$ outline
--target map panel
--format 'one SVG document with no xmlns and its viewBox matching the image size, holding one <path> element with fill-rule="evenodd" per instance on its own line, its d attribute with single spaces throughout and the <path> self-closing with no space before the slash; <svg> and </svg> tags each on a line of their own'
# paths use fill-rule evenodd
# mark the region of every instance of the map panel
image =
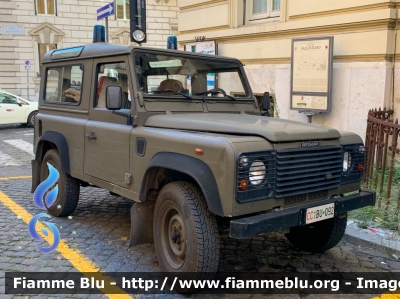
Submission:
<svg viewBox="0 0 400 299">
<path fill-rule="evenodd" d="M 292 92 L 328 92 L 328 85 L 329 55 L 330 51 L 329 46 L 329 39 L 320 39 L 322 40 L 299 41 L 295 41 L 293 45 L 293 81 Z"/>
</svg>

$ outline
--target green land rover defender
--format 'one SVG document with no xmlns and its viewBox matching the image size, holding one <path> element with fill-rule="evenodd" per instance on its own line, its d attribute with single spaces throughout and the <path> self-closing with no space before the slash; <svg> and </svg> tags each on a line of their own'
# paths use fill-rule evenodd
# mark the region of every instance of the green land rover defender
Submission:
<svg viewBox="0 0 400 299">
<path fill-rule="evenodd" d="M 375 192 L 361 189 L 361 179 L 365 168 L 366 154 L 362 139 L 358 135 L 326 127 L 263 116 L 263 108 L 267 109 L 269 97 L 265 97 L 261 106 L 253 95 L 242 64 L 237 59 L 179 51 L 116 45 L 101 42 L 82 46 L 51 51 L 46 54 L 42 62 L 39 110 L 35 121 L 32 193 L 49 175 L 48 163 L 59 171 L 57 200 L 47 208 L 50 215 L 62 217 L 73 213 L 79 201 L 80 188 L 94 186 L 108 190 L 111 194 L 123 196 L 136 202 L 131 209 L 131 246 L 154 241 L 161 271 L 174 273 L 187 272 L 207 273 L 218 271 L 220 235 L 227 231 L 231 238 L 244 239 L 270 232 L 281 231 L 294 246 L 310 252 L 322 252 L 336 246 L 345 232 L 348 211 L 375 204 Z"/>
</svg>

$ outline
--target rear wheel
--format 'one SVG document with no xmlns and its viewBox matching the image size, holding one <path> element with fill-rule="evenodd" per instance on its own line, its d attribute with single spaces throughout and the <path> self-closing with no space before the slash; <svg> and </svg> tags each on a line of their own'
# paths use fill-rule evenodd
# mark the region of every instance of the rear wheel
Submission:
<svg viewBox="0 0 400 299">
<path fill-rule="evenodd" d="M 338 216 L 334 218 L 314 223 L 304 226 L 295 227 L 291 228 L 289 233 L 285 235 L 289 241 L 294 245 L 299 248 L 305 251 L 314 252 L 323 252 L 332 248 L 337 245 L 342 238 L 344 234 L 346 228 L 347 222 L 347 213 Z"/>
<path fill-rule="evenodd" d="M 204 197 L 198 188 L 191 184 L 186 182 L 172 182 L 163 187 L 157 199 L 154 212 L 153 225 L 155 247 L 161 272 L 178 273 L 184 273 L 191 272 L 199 274 L 216 272 L 218 267 L 219 255 L 219 238 L 217 225 L 215 216 L 211 214 L 206 205 Z"/>
<path fill-rule="evenodd" d="M 69 174 L 62 172 L 61 161 L 58 151 L 54 149 L 50 149 L 52 150 L 47 151 L 43 159 L 41 166 L 41 172 L 40 174 L 41 182 L 47 179 L 49 172 L 47 164 L 48 163 L 55 167 L 59 174 L 58 185 L 58 193 L 56 201 L 49 207 L 46 208 L 51 215 L 59 217 L 68 216 L 72 214 L 75 210 L 78 203 L 80 191 L 80 185 L 78 180 L 72 177 Z"/>
<path fill-rule="evenodd" d="M 30 113 L 27 120 L 27 124 L 32 127 L 34 127 L 35 116 L 36 116 L 38 112 L 36 111 L 34 111 Z"/>
</svg>

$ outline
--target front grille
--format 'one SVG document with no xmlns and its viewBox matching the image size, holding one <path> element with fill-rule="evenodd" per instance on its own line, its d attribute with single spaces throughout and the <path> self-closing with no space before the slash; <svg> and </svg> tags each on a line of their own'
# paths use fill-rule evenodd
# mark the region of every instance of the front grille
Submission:
<svg viewBox="0 0 400 299">
<path fill-rule="evenodd" d="M 307 197 L 307 195 L 306 194 L 302 194 L 300 195 L 290 196 L 285 198 L 285 205 L 290 205 L 306 201 Z"/>
<path fill-rule="evenodd" d="M 323 191 L 319 191 L 312 193 L 309 194 L 308 197 L 309 200 L 324 199 L 326 199 L 328 196 L 328 190 L 321 190 Z"/>
<path fill-rule="evenodd" d="M 279 198 L 320 191 L 338 187 L 341 181 L 342 165 L 342 150 L 341 146 L 326 146 L 324 147 L 306 148 L 282 150 L 276 151 L 276 182 L 275 197 Z"/>
</svg>

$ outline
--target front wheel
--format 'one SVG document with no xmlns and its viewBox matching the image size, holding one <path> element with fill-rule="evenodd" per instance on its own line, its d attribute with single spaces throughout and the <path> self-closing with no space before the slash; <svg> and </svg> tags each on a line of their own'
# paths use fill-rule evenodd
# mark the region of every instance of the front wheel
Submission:
<svg viewBox="0 0 400 299">
<path fill-rule="evenodd" d="M 72 214 L 75 210 L 78 203 L 80 191 L 80 185 L 78 180 L 72 177 L 68 174 L 62 171 L 61 160 L 58 152 L 56 149 L 52 149 L 47 151 L 42 161 L 41 168 L 40 178 L 42 183 L 49 176 L 49 172 L 48 168 L 47 163 L 51 164 L 59 173 L 58 186 L 58 194 L 55 202 L 50 206 L 46 208 L 51 215 L 59 217 L 68 216 Z"/>
<path fill-rule="evenodd" d="M 336 216 L 337 217 L 314 223 L 304 226 L 292 227 L 286 237 L 295 246 L 305 251 L 312 252 L 323 252 L 332 248 L 337 245 L 344 235 L 347 223 L 347 213 Z"/>
<path fill-rule="evenodd" d="M 206 205 L 204 197 L 198 188 L 191 184 L 186 182 L 172 182 L 163 187 L 157 199 L 154 212 L 153 225 L 155 249 L 162 272 L 176 273 L 186 273 L 190 272 L 199 274 L 216 272 L 219 260 L 219 238 L 217 225 L 215 216 L 211 214 Z"/>
<path fill-rule="evenodd" d="M 34 127 L 35 117 L 36 116 L 38 112 L 36 111 L 34 111 L 30 113 L 27 120 L 27 124 L 32 127 Z"/>
</svg>

